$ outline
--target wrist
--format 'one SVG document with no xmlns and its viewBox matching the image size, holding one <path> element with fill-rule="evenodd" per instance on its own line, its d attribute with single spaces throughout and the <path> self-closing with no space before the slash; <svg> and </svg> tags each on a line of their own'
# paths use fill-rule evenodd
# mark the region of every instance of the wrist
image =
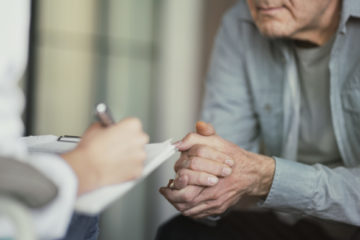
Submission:
<svg viewBox="0 0 360 240">
<path fill-rule="evenodd" d="M 256 197 L 265 198 L 266 198 L 271 188 L 274 176 L 275 170 L 275 161 L 273 158 L 266 156 L 258 154 L 256 154 L 258 159 L 257 170 L 257 182 L 255 186 L 254 190 L 251 195 Z"/>
<path fill-rule="evenodd" d="M 264 162 L 262 174 L 261 183 L 262 188 L 261 189 L 259 192 L 259 196 L 266 198 L 270 191 L 274 177 L 275 171 L 275 160 L 271 157 L 265 156 L 261 156 L 264 157 Z"/>
<path fill-rule="evenodd" d="M 79 148 L 77 148 L 72 151 L 62 154 L 61 156 L 73 170 L 77 178 L 78 182 L 78 190 L 77 194 L 80 195 L 87 192 L 91 191 L 99 187 L 99 179 L 96 174 L 93 173 L 90 168 L 91 168 L 91 161 L 87 158 L 85 153 Z"/>
</svg>

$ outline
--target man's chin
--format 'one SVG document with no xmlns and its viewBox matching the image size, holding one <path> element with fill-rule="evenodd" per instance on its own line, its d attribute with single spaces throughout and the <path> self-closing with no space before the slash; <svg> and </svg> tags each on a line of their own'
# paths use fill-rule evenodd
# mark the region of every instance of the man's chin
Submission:
<svg viewBox="0 0 360 240">
<path fill-rule="evenodd" d="M 291 32 L 284 28 L 284 24 L 265 24 L 257 27 L 260 30 L 261 34 L 269 38 L 275 38 L 273 39 L 280 38 L 287 38 L 291 36 Z"/>
</svg>

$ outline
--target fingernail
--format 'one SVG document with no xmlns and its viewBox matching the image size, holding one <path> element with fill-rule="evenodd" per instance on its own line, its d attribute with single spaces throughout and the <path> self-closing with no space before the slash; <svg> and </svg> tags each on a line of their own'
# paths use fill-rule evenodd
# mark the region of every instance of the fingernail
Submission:
<svg viewBox="0 0 360 240">
<path fill-rule="evenodd" d="M 225 160 L 225 163 L 230 166 L 233 166 L 234 165 L 234 161 L 230 159 L 226 159 L 228 160 Z"/>
<path fill-rule="evenodd" d="M 232 170 L 230 169 L 232 168 L 224 167 L 222 173 L 223 176 L 227 176 L 231 174 Z"/>
<path fill-rule="evenodd" d="M 216 177 L 210 177 L 209 176 L 208 181 L 211 185 L 217 184 L 215 183 L 218 183 L 219 179 Z"/>
<path fill-rule="evenodd" d="M 172 188 L 170 187 L 173 186 L 174 182 L 173 184 L 174 180 L 175 179 L 170 179 L 167 186 L 168 187 Z"/>
</svg>

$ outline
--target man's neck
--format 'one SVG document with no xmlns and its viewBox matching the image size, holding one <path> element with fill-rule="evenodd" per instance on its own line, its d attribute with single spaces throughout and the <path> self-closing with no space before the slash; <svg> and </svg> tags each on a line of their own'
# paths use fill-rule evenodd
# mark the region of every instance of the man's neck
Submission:
<svg viewBox="0 0 360 240">
<path fill-rule="evenodd" d="M 317 19 L 313 26 L 298 32 L 294 34 L 291 38 L 298 41 L 311 43 L 315 46 L 322 46 L 332 38 L 336 32 L 339 24 L 340 19 L 341 5 L 342 0 L 335 0 L 331 2 L 331 3 L 321 16 Z"/>
</svg>

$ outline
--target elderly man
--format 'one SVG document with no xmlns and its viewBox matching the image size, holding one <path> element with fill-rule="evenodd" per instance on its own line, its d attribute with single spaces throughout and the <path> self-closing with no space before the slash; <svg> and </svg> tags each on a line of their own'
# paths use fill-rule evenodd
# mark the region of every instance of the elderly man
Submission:
<svg viewBox="0 0 360 240">
<path fill-rule="evenodd" d="M 270 208 L 271 212 L 259 211 L 253 212 L 231 212 L 218 221 L 216 227 L 210 227 L 184 217 L 177 217 L 161 228 L 158 234 L 158 239 L 257 239 L 354 239 L 360 225 L 360 85 L 360 1 L 353 0 L 241 0 L 225 15 L 216 40 L 208 77 L 202 118 L 213 125 L 203 123 L 197 124 L 197 133 L 191 133 L 177 144 L 182 154 L 175 166 L 177 176 L 172 186 L 159 190 L 182 214 L 196 219 L 221 214 L 235 206 L 249 209 L 248 203 L 256 205 L 256 210 Z"/>
</svg>

